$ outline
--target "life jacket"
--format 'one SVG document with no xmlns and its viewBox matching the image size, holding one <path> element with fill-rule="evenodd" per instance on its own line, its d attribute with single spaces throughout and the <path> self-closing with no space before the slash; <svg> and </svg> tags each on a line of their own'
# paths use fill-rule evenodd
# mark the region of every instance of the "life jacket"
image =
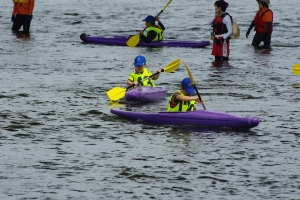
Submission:
<svg viewBox="0 0 300 200">
<path fill-rule="evenodd" d="M 29 0 L 11 0 L 15 3 L 19 3 L 22 4 L 20 3 L 25 4 L 29 4 Z"/>
<path fill-rule="evenodd" d="M 213 22 L 212 27 L 215 34 L 216 35 L 220 35 L 228 32 L 226 25 L 226 24 L 223 23 L 223 18 L 227 15 L 229 15 L 231 19 L 232 22 L 232 17 L 227 13 L 225 13 L 220 16 L 215 17 L 215 20 Z"/>
<path fill-rule="evenodd" d="M 265 22 L 263 21 L 263 17 L 265 14 L 265 13 L 269 11 L 272 12 L 272 22 L 273 20 L 273 12 L 269 9 L 268 9 L 259 16 L 260 10 L 256 13 L 256 15 L 254 19 L 255 31 L 258 33 L 265 33 L 267 29 L 267 22 Z M 273 29 L 273 22 L 270 28 L 270 33 L 272 33 Z"/>
<path fill-rule="evenodd" d="M 190 102 L 181 101 L 177 100 L 175 94 L 178 93 L 182 96 L 186 96 L 179 90 L 176 90 L 171 96 L 169 100 L 167 111 L 170 112 L 174 112 L 183 111 L 181 112 L 190 111 L 194 111 L 195 109 L 195 100 L 189 101 Z"/>
<path fill-rule="evenodd" d="M 156 25 L 157 26 L 151 26 L 147 28 L 147 31 L 145 35 L 147 38 L 148 36 L 149 31 L 154 31 L 156 32 L 156 36 L 153 40 L 152 38 L 152 41 L 159 41 L 163 39 L 163 31 L 160 26 Z"/>
<path fill-rule="evenodd" d="M 142 82 L 142 80 L 146 79 L 146 78 L 150 77 L 151 73 L 149 72 L 147 68 L 144 68 L 143 72 L 142 73 L 138 73 L 138 74 L 134 71 L 135 72 L 131 72 L 130 77 L 132 77 L 132 82 L 139 82 L 139 85 L 142 86 L 150 86 L 155 87 L 155 85 L 152 79 L 150 78 Z"/>
</svg>

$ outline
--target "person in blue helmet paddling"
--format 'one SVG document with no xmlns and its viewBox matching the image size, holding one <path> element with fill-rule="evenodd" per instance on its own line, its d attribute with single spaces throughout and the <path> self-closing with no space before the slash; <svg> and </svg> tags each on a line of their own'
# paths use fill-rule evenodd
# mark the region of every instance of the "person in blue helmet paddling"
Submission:
<svg viewBox="0 0 300 200">
<path fill-rule="evenodd" d="M 145 25 L 147 28 L 145 32 L 145 35 L 143 30 L 140 31 L 140 37 L 144 42 L 149 43 L 153 41 L 159 41 L 163 39 L 163 32 L 165 29 L 164 25 L 160 22 L 159 18 L 160 17 L 156 16 L 149 15 L 144 19 L 141 21 L 145 21 Z M 158 23 L 158 25 L 155 25 L 156 20 Z"/>
<path fill-rule="evenodd" d="M 181 83 L 180 90 L 176 90 L 171 96 L 169 100 L 168 105 L 167 111 L 170 112 L 176 112 L 180 111 L 183 112 L 188 111 L 192 111 L 196 110 L 195 106 L 195 102 L 203 103 L 205 101 L 204 100 L 201 96 L 200 100 L 198 96 L 191 96 L 196 94 L 196 92 L 193 85 L 192 84 L 190 78 L 184 78 Z"/>
<path fill-rule="evenodd" d="M 158 74 L 151 78 L 147 78 L 153 74 L 146 68 L 146 59 L 144 56 L 140 55 L 138 55 L 134 60 L 134 61 L 133 65 L 135 66 L 135 70 L 130 74 L 128 79 L 126 82 L 127 85 L 132 85 L 134 84 L 136 86 L 151 86 L 155 87 L 154 81 L 152 80 L 157 80 L 159 77 L 160 72 L 161 74 L 161 69 L 159 69 L 155 72 L 158 72 Z M 142 81 L 143 80 L 145 81 Z"/>
</svg>

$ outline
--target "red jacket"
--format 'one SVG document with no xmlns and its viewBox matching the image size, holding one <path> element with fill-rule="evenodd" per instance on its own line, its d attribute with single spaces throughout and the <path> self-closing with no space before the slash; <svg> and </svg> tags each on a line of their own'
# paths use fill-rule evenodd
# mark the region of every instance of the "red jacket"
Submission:
<svg viewBox="0 0 300 200">
<path fill-rule="evenodd" d="M 28 4 L 24 3 L 14 3 L 14 5 L 12 15 L 20 14 L 23 15 L 32 15 L 34 7 L 35 0 L 28 0 Z"/>
<path fill-rule="evenodd" d="M 273 22 L 273 13 L 270 9 L 266 8 L 263 9 L 258 11 L 255 16 L 254 21 L 255 31 L 260 34 L 266 33 L 267 29 L 267 23 L 271 22 Z M 273 29 L 273 23 L 272 23 L 269 33 L 272 33 Z"/>
</svg>

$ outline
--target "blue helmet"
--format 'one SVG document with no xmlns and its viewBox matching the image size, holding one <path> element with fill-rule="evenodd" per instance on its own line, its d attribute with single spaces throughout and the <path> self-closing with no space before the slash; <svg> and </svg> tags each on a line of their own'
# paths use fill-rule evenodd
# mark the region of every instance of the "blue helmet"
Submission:
<svg viewBox="0 0 300 200">
<path fill-rule="evenodd" d="M 192 84 L 190 78 L 186 78 L 182 80 L 181 85 L 184 89 L 188 95 L 192 95 L 196 94 L 196 92 L 193 85 Z"/>
<path fill-rule="evenodd" d="M 134 61 L 134 65 L 137 66 L 144 66 L 146 63 L 146 58 L 144 56 L 140 55 L 136 57 Z"/>
<path fill-rule="evenodd" d="M 156 20 L 154 16 L 150 15 L 149 15 L 144 19 L 141 21 L 145 21 L 155 23 Z"/>
</svg>

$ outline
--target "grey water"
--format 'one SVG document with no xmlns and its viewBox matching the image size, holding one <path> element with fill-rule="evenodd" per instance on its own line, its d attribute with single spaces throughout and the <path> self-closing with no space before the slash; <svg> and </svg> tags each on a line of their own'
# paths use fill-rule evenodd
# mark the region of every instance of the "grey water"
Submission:
<svg viewBox="0 0 300 200">
<path fill-rule="evenodd" d="M 143 18 L 149 14 L 156 15 L 168 1 L 108 0 L 72 1 L 54 0 L 49 1 L 36 1 L 30 38 L 13 34 L 10 29 L 12 25 L 10 19 L 13 5 L 11 1 L 2 1 L 0 17 L 0 85 L 0 199 L 187 199 L 300 199 L 299 153 L 300 103 L 300 77 L 292 73 L 293 64 L 300 62 L 300 11 L 297 0 L 281 1 L 271 0 L 270 8 L 274 11 L 274 29 L 271 49 L 256 49 L 251 46 L 253 31 L 247 39 L 245 34 L 258 8 L 257 1 L 229 1 L 228 11 L 241 28 L 241 37 L 231 41 L 231 51 L 229 64 L 217 68 L 212 64 L 211 45 L 205 48 L 154 48 L 110 46 L 83 43 L 79 37 L 82 32 L 92 35 L 134 35 L 144 28 Z M 111 108 L 125 108 L 127 102 L 111 103 L 105 93 L 114 87 L 126 87 L 125 83 L 133 67 L 133 59 L 140 54 L 146 56 L 148 69 L 153 72 L 178 58 L 184 60 L 191 70 L 200 94 L 204 97 L 207 110 L 257 117 L 262 121 L 258 126 L 248 131 L 222 130 L 154 125 L 122 119 L 110 113 Z M 214 1 L 174 0 L 159 17 L 166 27 L 165 38 L 169 39 L 201 41 L 210 39 L 207 22 L 214 12 Z M 140 105 L 136 109 L 149 112 L 166 111 L 168 98 L 174 90 L 178 89 L 181 80 L 188 76 L 183 64 L 173 73 L 162 73 L 155 84 L 164 86 L 169 90 L 165 100 L 156 103 Z"/>
</svg>

